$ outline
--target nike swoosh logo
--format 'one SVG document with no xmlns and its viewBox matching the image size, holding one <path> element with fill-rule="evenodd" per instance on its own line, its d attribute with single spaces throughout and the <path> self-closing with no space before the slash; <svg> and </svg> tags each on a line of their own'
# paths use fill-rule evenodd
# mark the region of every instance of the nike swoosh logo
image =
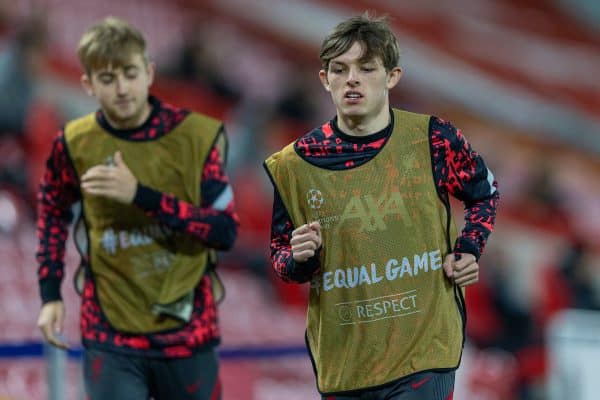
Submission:
<svg viewBox="0 0 600 400">
<path fill-rule="evenodd" d="M 431 377 L 427 377 L 419 381 L 412 383 L 411 382 L 411 387 L 415 390 L 416 390 L 431 379 Z"/>
<path fill-rule="evenodd" d="M 199 379 L 199 380 L 193 383 L 186 386 L 186 391 L 190 394 L 194 393 L 198 391 L 202 385 L 202 378 Z"/>
</svg>

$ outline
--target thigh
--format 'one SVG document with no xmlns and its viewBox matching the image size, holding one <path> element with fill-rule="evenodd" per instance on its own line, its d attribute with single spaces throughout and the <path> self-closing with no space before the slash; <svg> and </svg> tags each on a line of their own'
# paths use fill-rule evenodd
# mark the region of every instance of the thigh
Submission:
<svg viewBox="0 0 600 400">
<path fill-rule="evenodd" d="M 218 363 L 218 357 L 216 352 L 213 348 L 196 353 L 190 357 L 173 359 L 155 360 L 152 369 L 152 388 L 151 393 L 156 400 L 221 400 L 221 386 L 218 373 L 219 368 Z"/>
<path fill-rule="evenodd" d="M 409 379 L 404 380 L 386 391 L 383 396 L 378 396 L 378 399 L 393 400 L 452 400 L 455 380 L 455 371 L 448 372 L 426 372 L 417 374 Z"/>
<path fill-rule="evenodd" d="M 395 384 L 378 389 L 367 389 L 355 395 L 347 395 L 323 396 L 321 400 L 452 400 L 455 376 L 455 371 L 448 372 L 425 372 L 416 374 L 410 377 L 400 379 Z"/>
<path fill-rule="evenodd" d="M 85 390 L 89 400 L 149 400 L 149 393 L 145 368 L 145 361 L 139 358 L 133 357 L 102 351 L 86 349 L 84 352 L 83 367 Z"/>
</svg>

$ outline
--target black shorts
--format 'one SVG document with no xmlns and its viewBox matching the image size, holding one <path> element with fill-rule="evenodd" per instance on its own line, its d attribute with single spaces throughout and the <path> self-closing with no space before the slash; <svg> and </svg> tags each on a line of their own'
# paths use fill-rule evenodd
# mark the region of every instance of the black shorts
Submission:
<svg viewBox="0 0 600 400">
<path fill-rule="evenodd" d="M 185 358 L 163 359 L 139 357 L 120 354 L 92 349 L 85 349 L 84 354 L 83 366 L 85 389 L 87 395 L 86 399 L 93 400 L 146 400 L 150 399 L 159 400 L 221 400 L 221 387 L 218 374 L 218 358 L 215 350 L 211 348 L 197 353 L 190 357 Z"/>
<path fill-rule="evenodd" d="M 365 390 L 353 395 L 347 395 L 323 396 L 322 400 L 452 400 L 455 378 L 455 371 L 448 372 L 426 372 L 418 373 L 409 377 L 401 379 L 394 383 L 379 389 Z"/>
</svg>

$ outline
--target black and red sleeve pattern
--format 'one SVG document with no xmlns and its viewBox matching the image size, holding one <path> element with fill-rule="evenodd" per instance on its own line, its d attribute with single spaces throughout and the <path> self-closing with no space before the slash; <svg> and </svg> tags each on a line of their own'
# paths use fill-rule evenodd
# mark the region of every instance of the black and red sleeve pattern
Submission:
<svg viewBox="0 0 600 400">
<path fill-rule="evenodd" d="M 64 263 L 65 245 L 68 234 L 68 227 L 73 217 L 71 209 L 72 205 L 81 199 L 78 178 L 67 151 L 62 130 L 54 140 L 51 154 L 46 164 L 46 168 L 40 183 L 38 194 L 38 204 L 37 233 L 39 241 L 36 257 L 38 264 L 38 276 L 41 298 L 43 303 L 61 299 L 60 287 L 64 274 Z"/>
<path fill-rule="evenodd" d="M 391 133 L 393 124 L 367 137 L 354 137 L 343 133 L 338 127 L 335 118 L 301 137 L 295 144 L 295 149 L 302 158 L 314 165 L 331 170 L 341 170 L 358 167 L 373 158 L 384 146 Z M 303 283 L 309 281 L 320 266 L 318 253 L 303 263 L 294 262 L 292 255 L 290 241 L 294 226 L 278 192 L 275 187 L 272 217 L 271 240 L 270 245 L 272 265 L 277 275 L 283 280 L 288 282 Z M 390 114 L 393 122 L 393 113 Z"/>
<path fill-rule="evenodd" d="M 430 134 L 434 180 L 437 188 L 442 196 L 451 195 L 464 203 L 465 226 L 455 245 L 455 252 L 471 253 L 479 258 L 484 249 L 486 241 L 493 228 L 499 199 L 497 183 L 481 157 L 472 148 L 460 131 L 445 121 L 432 117 L 430 123 Z M 349 136 L 340 131 L 335 119 L 328 122 L 299 139 L 296 143 L 295 148 L 299 155 L 309 162 L 320 167 L 335 170 L 341 170 L 361 165 L 377 155 L 388 139 L 393 128 L 393 122 L 382 131 L 360 138 Z M 271 242 L 271 262 L 277 275 L 285 281 L 298 282 L 306 282 L 319 267 L 317 257 L 313 257 L 308 263 L 298 264 L 293 261 L 289 242 L 294 228 L 288 213 L 275 187 L 272 219 Z"/>
<path fill-rule="evenodd" d="M 295 268 L 290 244 L 291 234 L 294 228 L 290 217 L 283 203 L 276 187 L 274 189 L 274 198 L 272 216 L 270 250 L 270 255 L 272 266 L 277 276 L 287 282 L 294 282 L 301 283 L 293 277 Z"/>
<path fill-rule="evenodd" d="M 236 238 L 239 219 L 235 209 L 233 194 L 228 177 L 225 172 L 223 158 L 216 144 L 211 150 L 203 168 L 201 187 L 202 199 L 199 207 L 181 200 L 170 194 L 157 191 L 139 183 L 134 200 L 134 204 L 143 209 L 150 215 L 174 231 L 185 233 L 197 238 L 208 247 L 219 250 L 229 250 L 233 245 Z"/>
<path fill-rule="evenodd" d="M 276 274 L 285 282 L 296 283 L 302 283 L 310 281 L 315 272 L 320 268 L 318 253 L 305 262 L 300 263 L 293 260 L 290 242 L 292 232 L 294 228 L 290 217 L 286 209 L 276 188 L 275 187 L 272 218 L 271 239 L 270 247 L 271 249 L 271 262 Z"/>
<path fill-rule="evenodd" d="M 478 259 L 483 252 L 488 236 L 493 230 L 499 198 L 498 185 L 492 173 L 487 167 L 481 156 L 473 150 L 461 131 L 448 122 L 432 116 L 430 123 L 430 136 L 432 151 L 433 170 L 436 186 L 442 195 L 449 194 L 453 196 L 464 203 L 464 218 L 465 224 L 462 232 L 455 245 L 454 252 L 472 253 Z"/>
</svg>

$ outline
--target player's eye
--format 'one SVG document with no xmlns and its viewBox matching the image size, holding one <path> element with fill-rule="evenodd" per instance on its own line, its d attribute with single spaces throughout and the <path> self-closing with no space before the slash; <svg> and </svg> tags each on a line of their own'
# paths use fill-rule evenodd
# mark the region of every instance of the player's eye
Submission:
<svg viewBox="0 0 600 400">
<path fill-rule="evenodd" d="M 110 75 L 102 75 L 99 77 L 99 81 L 103 84 L 107 85 L 112 83 L 114 80 L 114 76 Z"/>
</svg>

